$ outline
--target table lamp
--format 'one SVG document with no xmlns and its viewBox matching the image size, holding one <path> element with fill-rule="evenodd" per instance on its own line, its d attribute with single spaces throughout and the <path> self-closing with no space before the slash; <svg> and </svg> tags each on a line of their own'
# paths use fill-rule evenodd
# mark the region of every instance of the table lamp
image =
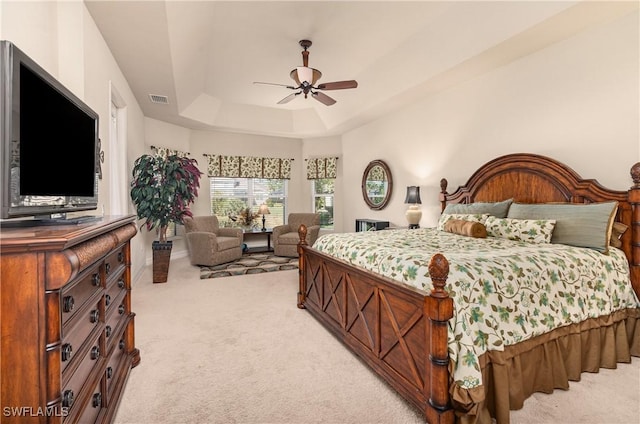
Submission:
<svg viewBox="0 0 640 424">
<path fill-rule="evenodd" d="M 262 214 L 262 227 L 261 231 L 266 231 L 265 222 L 265 216 L 266 214 L 270 214 L 270 212 L 267 205 L 265 204 L 261 204 L 258 211 L 259 214 Z"/>
<path fill-rule="evenodd" d="M 408 186 L 404 203 L 406 204 L 410 204 L 409 208 L 406 212 L 405 215 L 409 225 L 409 229 L 420 228 L 419 224 L 422 214 L 422 212 L 417 205 L 421 204 L 420 194 L 420 190 L 419 186 Z"/>
</svg>

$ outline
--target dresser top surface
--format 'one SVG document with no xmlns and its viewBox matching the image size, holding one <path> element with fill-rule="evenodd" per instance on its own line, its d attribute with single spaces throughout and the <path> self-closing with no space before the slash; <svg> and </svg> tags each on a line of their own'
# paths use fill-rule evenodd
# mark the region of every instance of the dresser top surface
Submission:
<svg viewBox="0 0 640 424">
<path fill-rule="evenodd" d="M 135 216 L 129 215 L 127 216 L 108 216 L 102 217 L 95 221 L 75 224 L 23 226 L 15 227 L 0 226 L 0 251 L 4 252 L 18 250 L 23 251 L 67 248 L 112 230 L 128 224 L 134 222 Z"/>
</svg>

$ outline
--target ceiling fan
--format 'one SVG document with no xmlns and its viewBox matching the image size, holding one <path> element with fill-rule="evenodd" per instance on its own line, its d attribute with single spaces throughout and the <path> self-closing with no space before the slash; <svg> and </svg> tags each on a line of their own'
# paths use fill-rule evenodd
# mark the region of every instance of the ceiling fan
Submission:
<svg viewBox="0 0 640 424">
<path fill-rule="evenodd" d="M 293 69 L 290 73 L 290 77 L 296 82 L 297 86 L 264 82 L 254 82 L 254 84 L 260 84 L 282 86 L 292 90 L 296 90 L 296 92 L 289 95 L 276 103 L 279 104 L 284 104 L 289 102 L 302 93 L 306 99 L 309 94 L 315 99 L 328 106 L 335 104 L 336 100 L 318 90 L 335 90 L 356 88 L 358 85 L 357 81 L 351 80 L 323 83 L 315 85 L 317 81 L 321 78 L 322 74 L 318 69 L 308 67 L 308 58 L 309 54 L 308 49 L 313 43 L 309 40 L 302 40 L 298 42 L 304 49 L 302 53 L 303 61 L 303 66 Z"/>
</svg>

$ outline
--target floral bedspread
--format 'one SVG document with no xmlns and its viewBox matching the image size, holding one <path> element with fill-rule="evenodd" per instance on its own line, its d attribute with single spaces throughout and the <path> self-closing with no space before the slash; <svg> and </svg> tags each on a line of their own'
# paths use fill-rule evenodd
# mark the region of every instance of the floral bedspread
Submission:
<svg viewBox="0 0 640 424">
<path fill-rule="evenodd" d="M 318 238 L 312 247 L 330 255 L 420 289 L 430 291 L 432 287 L 428 272 L 429 259 L 436 253 L 443 253 L 451 265 L 446 287 L 454 302 L 454 315 L 449 324 L 449 352 L 454 371 L 454 378 L 458 386 L 468 389 L 481 385 L 481 373 L 478 357 L 488 350 L 501 350 L 508 346 L 560 327 L 595 317 L 606 315 L 618 310 L 640 306 L 639 302 L 630 284 L 629 268 L 623 252 L 612 247 L 608 256 L 594 250 L 557 244 L 534 244 L 491 237 L 484 239 L 461 236 L 431 228 L 409 230 L 396 230 L 327 234 Z"/>
</svg>

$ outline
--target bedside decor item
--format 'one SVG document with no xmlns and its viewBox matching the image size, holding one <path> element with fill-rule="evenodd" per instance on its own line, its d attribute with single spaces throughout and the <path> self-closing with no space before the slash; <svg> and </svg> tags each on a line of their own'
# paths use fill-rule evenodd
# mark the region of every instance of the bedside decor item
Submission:
<svg viewBox="0 0 640 424">
<path fill-rule="evenodd" d="M 144 154 L 135 161 L 133 166 L 130 196 L 136 208 L 138 218 L 146 220 L 142 223 L 148 231 L 157 229 L 158 239 L 152 243 L 153 253 L 153 283 L 166 283 L 172 246 L 172 241 L 167 241 L 167 228 L 170 223 L 183 224 L 183 218 L 192 216 L 189 206 L 193 203 L 198 194 L 199 183 L 202 172 L 198 169 L 196 160 L 167 149 L 157 149 L 152 147 L 154 154 Z"/>
<path fill-rule="evenodd" d="M 408 186 L 404 203 L 410 205 L 405 215 L 409 225 L 409 229 L 415 229 L 420 227 L 419 223 L 422 216 L 422 212 L 417 205 L 421 204 L 420 194 L 420 190 L 419 186 Z"/>
<path fill-rule="evenodd" d="M 381 160 L 374 160 L 368 164 L 363 174 L 362 181 L 362 192 L 365 203 L 373 210 L 381 210 L 386 206 L 390 199 L 393 185 L 391 173 L 387 164 Z"/>
<path fill-rule="evenodd" d="M 262 215 L 262 227 L 261 231 L 266 231 L 265 220 L 266 222 L 265 216 L 266 214 L 270 214 L 270 211 L 267 205 L 265 204 L 261 204 L 257 213 Z"/>
</svg>

